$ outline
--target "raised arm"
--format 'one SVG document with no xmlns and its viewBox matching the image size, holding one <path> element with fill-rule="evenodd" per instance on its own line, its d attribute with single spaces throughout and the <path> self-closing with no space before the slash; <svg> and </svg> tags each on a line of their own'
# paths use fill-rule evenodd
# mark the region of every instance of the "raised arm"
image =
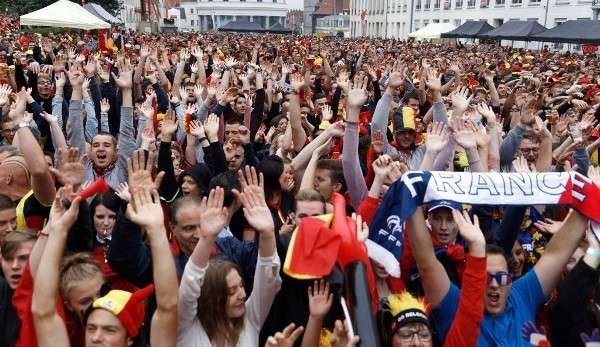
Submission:
<svg viewBox="0 0 600 347">
<path fill-rule="evenodd" d="M 446 295 L 450 287 L 450 280 L 443 266 L 437 259 L 434 252 L 432 240 L 426 225 L 422 207 L 419 207 L 407 221 L 407 226 L 410 243 L 420 276 L 421 276 L 426 298 L 433 309 L 438 306 Z"/>
<path fill-rule="evenodd" d="M 59 315 L 56 308 L 56 297 L 58 293 L 60 272 L 60 264 L 69 230 L 77 218 L 80 200 L 76 198 L 67 211 L 62 204 L 62 198 L 70 198 L 72 187 L 68 186 L 60 189 L 54 200 L 50 214 L 50 218 L 46 229 L 49 233 L 48 239 L 35 279 L 31 309 L 33 317 L 38 346 L 42 347 L 49 346 L 70 346 L 69 338 L 64 321 Z"/>
<path fill-rule="evenodd" d="M 242 189 L 241 193 L 234 189 L 234 193 L 242 203 L 245 218 L 253 229 L 259 234 L 258 247 L 258 256 L 254 280 L 253 290 L 246 304 L 248 309 L 247 318 L 256 330 L 260 330 L 270 310 L 275 297 L 281 286 L 280 267 L 280 260 L 276 250 L 275 229 L 274 222 L 264 197 L 264 179 L 262 173 L 257 175 L 255 169 L 246 166 L 244 175 L 239 171 Z"/>
<path fill-rule="evenodd" d="M 290 118 L 289 121 L 292 131 L 292 136 L 294 148 L 296 152 L 300 151 L 305 145 L 307 137 L 301 123 L 300 106 L 299 96 L 298 94 L 305 86 L 305 82 L 301 76 L 292 76 L 291 82 L 293 90 L 288 95 Z"/>
<path fill-rule="evenodd" d="M 571 210 L 560 228 L 547 245 L 543 255 L 534 267 L 534 270 L 537 276 L 545 296 L 548 296 L 559 282 L 564 267 L 575 250 L 584 234 L 588 223 L 588 219 L 577 211 Z M 600 183 L 600 174 L 595 167 L 590 169 L 590 176 L 596 184 Z"/>
<path fill-rule="evenodd" d="M 453 217 L 458 226 L 461 237 L 466 241 L 469 251 L 467 258 L 466 268 L 462 278 L 462 287 L 457 310 L 452 324 L 444 342 L 444 346 L 476 346 L 479 334 L 480 327 L 484 314 L 484 297 L 486 281 L 486 256 L 485 252 L 486 242 L 485 238 L 479 226 L 478 217 L 475 215 L 472 222 L 467 212 L 460 213 L 453 210 Z"/>
<path fill-rule="evenodd" d="M 203 198 L 198 211 L 201 231 L 198 236 L 198 241 L 185 268 L 179 289 L 178 306 L 178 325 L 177 329 L 179 335 L 190 329 L 197 329 L 192 323 L 197 314 L 198 306 L 198 299 L 200 296 L 204 278 L 208 265 L 211 249 L 215 243 L 217 236 L 226 224 L 228 215 L 227 208 L 223 206 L 224 192 L 223 188 L 217 187 L 211 190 L 208 197 Z"/>
<path fill-rule="evenodd" d="M 120 124 L 118 142 L 119 154 L 125 159 L 131 158 L 133 152 L 136 148 L 136 140 L 134 135 L 133 116 L 132 74 L 132 68 L 128 61 L 126 61 L 119 66 L 119 77 L 116 76 L 112 73 L 115 82 L 121 91 L 122 99 Z"/>
<path fill-rule="evenodd" d="M 128 218 L 143 228 L 146 232 L 152 253 L 152 264 L 157 308 L 152 317 L 150 335 L 150 344 L 157 346 L 175 346 L 177 339 L 177 297 L 178 287 L 177 276 L 174 261 L 170 251 L 169 243 L 166 237 L 167 233 L 164 226 L 163 213 L 159 195 L 156 190 L 151 190 L 147 187 L 133 192 L 132 201 L 127 208 Z"/>
<path fill-rule="evenodd" d="M 83 105 L 82 101 L 83 97 L 83 89 L 84 75 L 80 65 L 77 63 L 72 65 L 68 73 L 68 76 L 72 89 L 71 99 L 69 105 L 69 116 L 67 122 L 67 139 L 71 147 L 78 147 L 80 155 L 86 154 L 83 120 Z"/>
<path fill-rule="evenodd" d="M 361 170 L 358 154 L 359 138 L 358 125 L 360 109 L 367 99 L 366 90 L 368 82 L 366 77 L 364 81 L 360 81 L 354 88 L 350 90 L 346 98 L 347 120 L 347 125 L 345 131 L 345 142 L 343 148 L 342 164 L 344 177 L 347 184 L 352 204 L 356 209 L 367 194 L 367 186 Z"/>
<path fill-rule="evenodd" d="M 51 176 L 41 148 L 28 125 L 31 119 L 25 116 L 26 100 L 26 92 L 23 88 L 17 95 L 14 105 L 9 112 L 9 118 L 17 124 L 17 130 L 15 134 L 14 143 L 18 143 L 18 148 L 23 154 L 29 171 L 31 176 L 31 184 L 35 198 L 41 203 L 45 205 L 50 205 L 54 198 L 55 192 L 53 181 Z"/>
</svg>

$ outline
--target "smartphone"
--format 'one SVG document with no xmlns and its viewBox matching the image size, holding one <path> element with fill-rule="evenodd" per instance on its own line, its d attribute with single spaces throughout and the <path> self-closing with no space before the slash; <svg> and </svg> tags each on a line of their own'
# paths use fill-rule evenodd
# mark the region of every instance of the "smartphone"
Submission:
<svg viewBox="0 0 600 347">
<path fill-rule="evenodd" d="M 349 312 L 344 297 L 341 297 L 340 300 L 341 304 L 344 314 L 345 318 L 345 322 L 348 332 L 348 337 L 351 341 L 355 335 L 353 328 L 353 326 Z"/>
<path fill-rule="evenodd" d="M 592 232 L 597 241 L 600 243 L 600 224 L 592 220 L 591 225 Z"/>
</svg>

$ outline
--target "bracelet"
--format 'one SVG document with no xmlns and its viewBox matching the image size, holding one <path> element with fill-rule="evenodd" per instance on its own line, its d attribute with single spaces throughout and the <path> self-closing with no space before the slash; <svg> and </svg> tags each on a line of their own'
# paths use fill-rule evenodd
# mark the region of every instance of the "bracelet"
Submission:
<svg viewBox="0 0 600 347">
<path fill-rule="evenodd" d="M 203 137 L 198 139 L 199 143 L 201 143 L 205 141 L 208 141 L 207 137 Z"/>
<path fill-rule="evenodd" d="M 598 249 L 587 248 L 586 254 L 590 255 L 591 256 L 597 260 L 600 260 L 600 250 Z"/>
</svg>

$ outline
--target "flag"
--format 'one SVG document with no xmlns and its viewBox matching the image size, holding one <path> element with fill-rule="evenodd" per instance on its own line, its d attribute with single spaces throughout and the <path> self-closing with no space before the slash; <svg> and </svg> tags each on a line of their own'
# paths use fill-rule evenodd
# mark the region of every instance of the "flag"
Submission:
<svg viewBox="0 0 600 347">
<path fill-rule="evenodd" d="M 406 173 L 389 188 L 370 225 L 368 245 L 369 257 L 382 264 L 391 276 L 400 277 L 399 263 L 403 249 L 404 222 L 415 212 L 418 206 L 438 200 L 450 200 L 460 203 L 475 205 L 532 205 L 561 204 L 568 205 L 595 221 L 600 221 L 600 189 L 588 178 L 576 172 L 521 173 L 481 173 L 459 172 L 431 172 L 411 171 Z"/>
</svg>

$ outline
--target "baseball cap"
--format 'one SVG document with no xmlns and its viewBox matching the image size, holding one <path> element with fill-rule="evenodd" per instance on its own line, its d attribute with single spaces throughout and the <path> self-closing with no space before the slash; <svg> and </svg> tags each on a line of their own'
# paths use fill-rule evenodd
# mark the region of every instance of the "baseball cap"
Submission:
<svg viewBox="0 0 600 347">
<path fill-rule="evenodd" d="M 436 209 L 444 207 L 459 211 L 463 210 L 462 209 L 462 205 L 460 203 L 450 200 L 437 200 L 430 202 L 428 205 L 428 212 L 430 212 Z"/>
</svg>

